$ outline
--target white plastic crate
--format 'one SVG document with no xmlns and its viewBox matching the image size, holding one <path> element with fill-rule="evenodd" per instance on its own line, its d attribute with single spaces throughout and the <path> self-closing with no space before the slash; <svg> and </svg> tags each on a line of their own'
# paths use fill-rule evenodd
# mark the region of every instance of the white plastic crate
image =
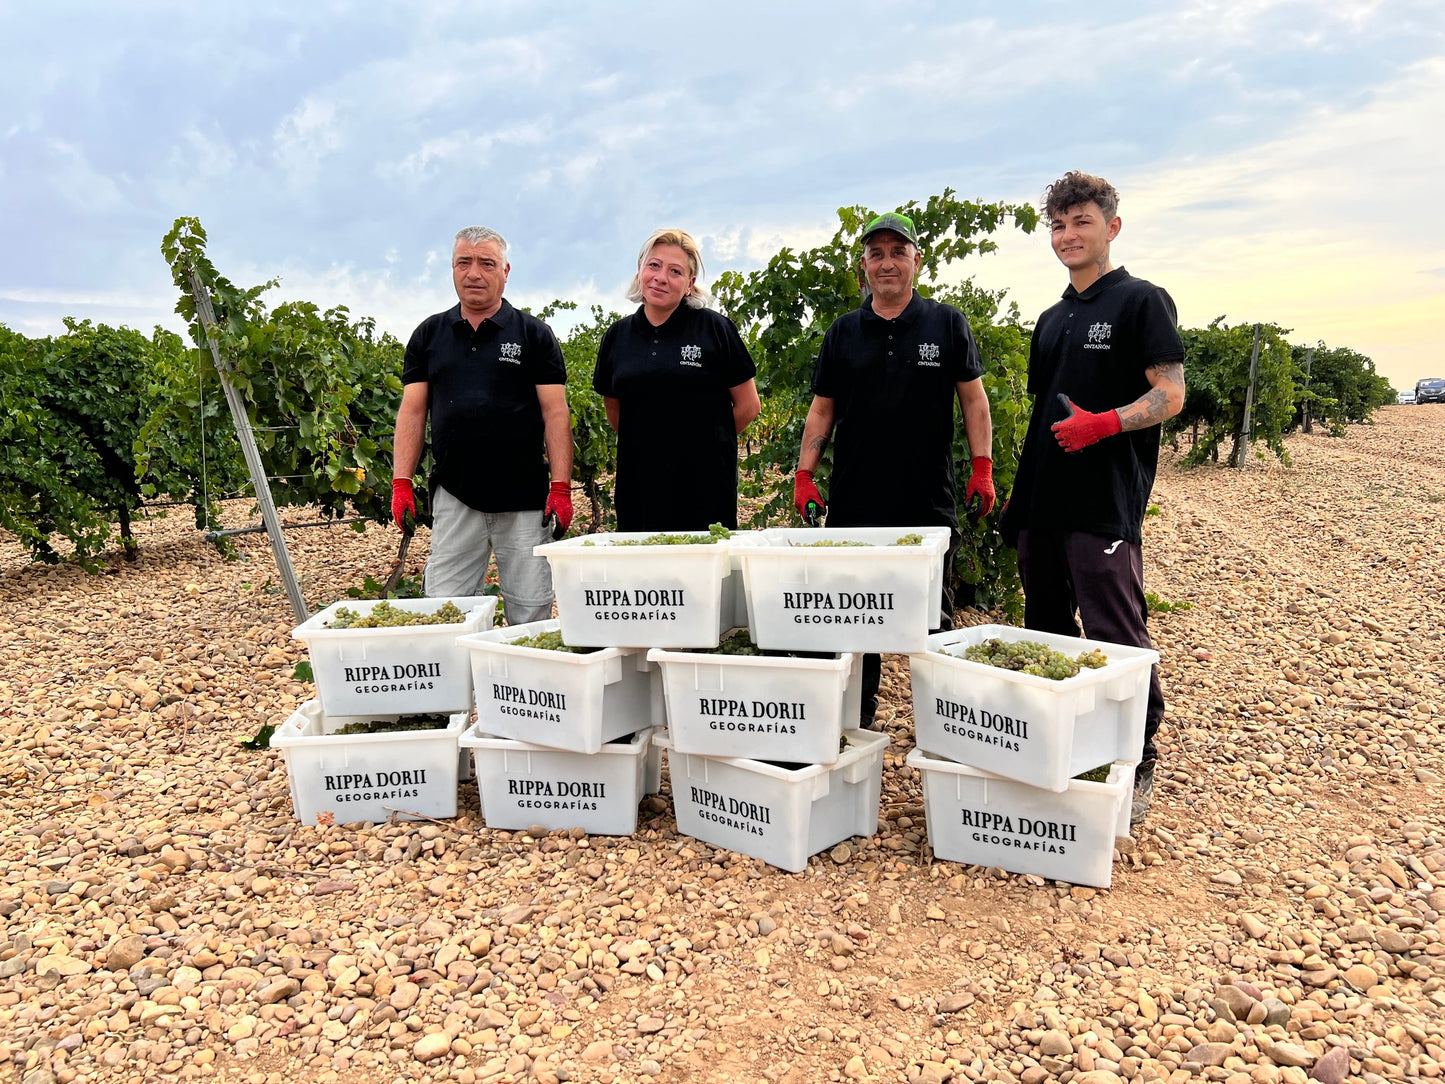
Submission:
<svg viewBox="0 0 1445 1084">
<path fill-rule="evenodd" d="M 731 569 L 727 542 L 685 545 L 614 546 L 613 541 L 648 538 L 660 532 L 631 532 L 579 536 L 536 546 L 533 552 L 549 560 L 564 641 L 575 646 L 620 647 L 715 647 L 731 616 L 724 608 L 724 585 Z"/>
<path fill-rule="evenodd" d="M 325 628 L 342 606 L 364 615 L 378 604 L 377 600 L 347 600 L 330 605 L 293 630 L 293 638 L 306 642 L 318 696 L 327 715 L 451 713 L 471 709 L 472 695 L 470 661 L 466 650 L 456 644 L 457 636 L 492 628 L 497 601 L 495 596 L 388 600 L 397 609 L 431 614 L 450 601 L 467 615 L 462 623 L 379 628 L 335 629 Z"/>
<path fill-rule="evenodd" d="M 593 754 L 609 741 L 653 725 L 653 668 L 642 649 L 602 648 L 584 654 L 517 646 L 509 641 L 559 629 L 560 621 L 552 619 L 462 636 L 458 641 L 470 655 L 477 719 L 484 733 L 556 749 Z"/>
<path fill-rule="evenodd" d="M 464 718 L 454 717 L 439 729 L 363 735 L 341 735 L 334 732 L 351 723 L 378 720 L 397 721 L 399 714 L 325 715 L 318 699 L 304 702 L 272 735 L 270 745 L 281 750 L 286 765 L 294 814 L 305 824 L 316 824 L 319 813 L 331 813 L 335 823 L 387 821 L 394 813 L 402 819 L 455 817 L 459 768 L 458 739 L 465 725 Z"/>
<path fill-rule="evenodd" d="M 472 751 L 483 819 L 490 829 L 520 830 L 539 825 L 550 830 L 580 828 L 593 835 L 631 835 L 636 831 L 639 803 L 644 795 L 660 790 L 661 750 L 653 744 L 654 728 L 637 731 L 628 740 L 605 743 L 597 753 L 569 752 L 485 734 L 477 722 L 460 735 L 459 745 Z"/>
<path fill-rule="evenodd" d="M 679 753 L 830 765 L 838 760 L 842 730 L 857 725 L 861 695 L 861 656 L 847 652 L 828 658 L 796 658 L 685 652 L 650 649 L 647 660 L 660 667 L 670 746 Z"/>
<path fill-rule="evenodd" d="M 707 757 L 676 752 L 664 735 L 656 740 L 669 749 L 669 772 L 678 831 L 713 845 L 744 853 L 794 873 L 805 869 L 809 857 L 855 835 L 871 836 L 877 829 L 883 758 L 890 739 L 873 731 L 845 730 L 848 746 L 832 766 L 808 765 L 792 768 L 752 759 Z"/>
<path fill-rule="evenodd" d="M 944 559 L 950 535 L 948 527 L 779 528 L 754 532 L 729 544 L 742 565 L 748 622 L 754 642 L 765 649 L 872 652 L 905 652 L 921 650 L 931 629 L 940 624 Z M 922 535 L 921 546 L 899 546 L 891 544 L 906 534 Z M 865 541 L 869 546 L 807 546 L 822 541 Z"/>
<path fill-rule="evenodd" d="M 928 637 L 927 650 L 909 656 L 917 747 L 926 751 L 1050 791 L 1064 791 L 1074 775 L 1115 761 L 1136 761 L 1141 754 L 1151 666 L 1159 660 L 1156 651 L 999 625 L 985 625 L 939 633 Z M 1039 642 L 1071 656 L 1096 648 L 1106 655 L 1109 664 L 1060 681 L 1019 673 L 961 658 L 965 649 L 992 638 Z"/>
<path fill-rule="evenodd" d="M 928 838 L 936 858 L 981 866 L 995 866 L 1014 873 L 1033 874 L 1077 885 L 1107 887 L 1111 885 L 1115 837 L 1128 836 L 1134 764 L 1114 763 L 1105 782 L 1070 781 L 1064 792 L 1048 791 L 994 775 L 914 748 L 905 763 L 921 771 Z"/>
</svg>

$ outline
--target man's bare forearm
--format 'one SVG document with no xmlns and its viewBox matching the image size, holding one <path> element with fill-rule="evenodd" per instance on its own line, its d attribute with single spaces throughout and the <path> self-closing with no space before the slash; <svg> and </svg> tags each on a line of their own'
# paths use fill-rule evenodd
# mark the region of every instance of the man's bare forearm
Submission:
<svg viewBox="0 0 1445 1084">
<path fill-rule="evenodd" d="M 1134 431 L 1157 425 L 1178 413 L 1182 408 L 1185 388 L 1182 362 L 1170 362 L 1149 368 L 1148 374 L 1152 385 L 1151 389 L 1132 403 L 1118 409 L 1122 432 Z"/>
<path fill-rule="evenodd" d="M 816 395 L 805 420 L 798 464 L 799 470 L 815 470 L 819 464 L 831 438 L 834 420 L 833 401 Z"/>
<path fill-rule="evenodd" d="M 398 413 L 393 442 L 393 477 L 397 479 L 410 479 L 415 472 L 423 451 L 427 412 L 426 385 L 414 384 L 406 387 Z"/>
</svg>

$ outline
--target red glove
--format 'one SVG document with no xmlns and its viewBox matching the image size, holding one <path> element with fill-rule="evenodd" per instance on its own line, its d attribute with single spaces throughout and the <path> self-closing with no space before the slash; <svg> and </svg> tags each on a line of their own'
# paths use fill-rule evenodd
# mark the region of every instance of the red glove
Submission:
<svg viewBox="0 0 1445 1084">
<path fill-rule="evenodd" d="M 569 481 L 551 481 L 544 511 L 544 520 L 556 514 L 560 531 L 558 537 L 569 529 L 573 518 L 573 507 L 571 493 L 571 485 Z"/>
<path fill-rule="evenodd" d="M 1062 393 L 1059 397 L 1063 401 L 1069 413 L 1065 419 L 1054 424 L 1051 428 L 1060 446 L 1067 452 L 1077 452 L 1121 431 L 1121 420 L 1116 410 L 1109 410 L 1102 413 L 1091 413 L 1079 408 Z"/>
<path fill-rule="evenodd" d="M 413 482 L 407 478 L 393 478 L 392 483 L 392 509 L 393 521 L 397 527 L 407 533 L 414 531 L 417 510 Z M 410 514 L 410 525 L 405 517 Z"/>
<path fill-rule="evenodd" d="M 818 518 L 826 515 L 826 505 L 814 482 L 812 471 L 799 469 L 795 472 L 794 493 L 794 506 L 806 524 L 815 525 Z"/>
<path fill-rule="evenodd" d="M 996 499 L 996 493 L 992 478 L 992 461 L 989 457 L 977 456 L 971 459 L 971 475 L 965 490 L 964 503 L 966 507 L 977 497 L 981 503 L 979 517 L 987 516 L 993 509 Z"/>
</svg>

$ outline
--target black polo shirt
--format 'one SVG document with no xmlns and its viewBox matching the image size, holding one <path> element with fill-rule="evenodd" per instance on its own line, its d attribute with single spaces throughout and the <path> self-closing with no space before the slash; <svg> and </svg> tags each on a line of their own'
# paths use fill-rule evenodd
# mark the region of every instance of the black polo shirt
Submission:
<svg viewBox="0 0 1445 1084">
<path fill-rule="evenodd" d="M 883 319 L 873 311 L 871 302 L 837 319 L 827 331 L 813 372 L 812 391 L 834 401 L 833 463 L 827 491 L 829 526 L 958 525 L 952 452 L 957 384 L 981 377 L 983 368 L 967 318 L 954 307 L 923 298 L 915 292 L 906 309 L 894 319 Z"/>
<path fill-rule="evenodd" d="M 458 306 L 425 319 L 406 344 L 402 383 L 427 382 L 433 460 L 430 487 L 440 486 L 469 506 L 482 512 L 509 512 L 544 508 L 550 478 L 545 458 L 544 427 L 536 386 L 566 383 L 566 369 L 555 334 L 540 319 L 514 309 L 504 298 L 498 311 L 473 329 Z"/>
<path fill-rule="evenodd" d="M 1147 501 L 1156 476 L 1161 426 L 1116 434 L 1076 453 L 1065 453 L 1050 428 L 1065 415 L 1055 396 L 1063 392 L 1081 409 L 1096 413 L 1129 405 L 1151 389 L 1146 370 L 1161 363 L 1182 362 L 1184 355 L 1174 302 L 1163 289 L 1130 275 L 1122 267 L 1105 274 L 1080 294 L 1070 284 L 1060 301 L 1042 313 L 1032 335 L 1027 389 L 1035 401 L 1010 503 L 1008 528 L 1034 527 L 1085 532 L 1139 543 Z"/>
<path fill-rule="evenodd" d="M 669 530 L 703 530 L 716 521 L 732 529 L 737 521 L 737 441 L 730 390 L 754 378 L 756 368 L 733 323 L 719 312 L 680 303 L 661 326 L 652 326 L 642 307 L 609 328 L 600 343 L 593 381 L 596 392 L 619 401 L 618 458 L 615 493 L 618 530 L 630 531 Z"/>
</svg>

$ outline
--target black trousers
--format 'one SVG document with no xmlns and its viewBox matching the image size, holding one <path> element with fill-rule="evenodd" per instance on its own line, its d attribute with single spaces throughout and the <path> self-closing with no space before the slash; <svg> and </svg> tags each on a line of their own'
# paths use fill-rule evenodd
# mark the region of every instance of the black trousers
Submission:
<svg viewBox="0 0 1445 1084">
<path fill-rule="evenodd" d="M 1075 637 L 1080 636 L 1080 619 L 1087 638 L 1129 646 L 1153 649 L 1147 630 L 1147 606 L 1143 584 L 1142 552 L 1140 545 L 1086 533 L 1028 529 L 1019 532 L 1018 565 L 1025 595 L 1025 628 Z M 1154 739 L 1166 708 L 1156 665 L 1152 670 L 1146 709 L 1142 761 L 1155 760 L 1157 753 Z"/>
<path fill-rule="evenodd" d="M 860 677 L 861 691 L 860 716 L 860 728 L 872 729 L 878 702 L 878 695 L 881 684 L 881 655 L 874 653 L 864 653 Z M 962 533 L 955 527 L 950 530 L 949 545 L 944 556 L 940 624 L 929 632 L 943 631 L 953 628 L 954 588 L 954 558 L 963 541 Z"/>
</svg>

